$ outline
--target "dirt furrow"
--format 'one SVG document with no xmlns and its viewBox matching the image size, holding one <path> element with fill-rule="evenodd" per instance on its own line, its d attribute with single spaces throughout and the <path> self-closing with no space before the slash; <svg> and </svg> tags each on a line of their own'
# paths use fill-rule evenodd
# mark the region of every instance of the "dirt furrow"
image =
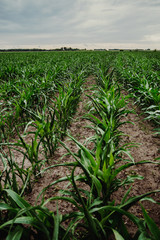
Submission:
<svg viewBox="0 0 160 240">
<path fill-rule="evenodd" d="M 144 160 L 149 160 L 155 162 L 156 158 L 160 157 L 160 151 L 159 153 L 160 145 L 160 138 L 154 134 L 154 130 L 155 126 L 154 127 L 151 123 L 143 119 L 147 116 L 143 115 L 141 110 L 130 101 L 128 105 L 128 109 L 134 109 L 135 113 L 130 113 L 123 121 L 130 121 L 134 124 L 126 124 L 121 126 L 120 130 L 127 135 L 122 139 L 123 143 L 129 143 L 133 142 L 139 145 L 130 149 L 130 152 L 136 162 Z M 125 171 L 125 175 L 132 174 L 137 174 L 143 176 L 144 180 L 136 180 L 132 187 L 131 193 L 132 197 L 138 195 L 158 189 L 160 189 L 160 175 L 159 173 L 160 169 L 158 164 L 144 164 L 142 165 L 137 165 Z M 159 205 L 146 201 L 143 204 L 150 216 L 154 219 L 156 223 L 160 226 L 160 207 Z M 141 212 L 140 207 L 134 207 L 131 212 L 137 215 L 137 216 L 141 217 Z M 157 194 L 151 195 L 155 200 L 159 202 L 160 194 L 156 193 Z M 122 197 L 125 191 L 122 191 L 117 194 Z"/>
</svg>

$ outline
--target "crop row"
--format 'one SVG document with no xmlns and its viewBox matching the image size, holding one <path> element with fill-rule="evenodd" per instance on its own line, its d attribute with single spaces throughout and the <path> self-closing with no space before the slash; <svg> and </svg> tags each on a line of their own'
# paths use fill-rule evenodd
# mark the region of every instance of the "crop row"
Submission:
<svg viewBox="0 0 160 240">
<path fill-rule="evenodd" d="M 128 53 L 130 54 L 119 54 L 115 61 L 115 66 L 117 73 L 118 81 L 121 81 L 123 84 L 133 96 L 136 104 L 140 105 L 144 112 L 148 115 L 146 118 L 155 122 L 159 125 L 160 123 L 160 60 L 150 55 L 145 55 L 141 53 L 139 55 Z"/>
</svg>

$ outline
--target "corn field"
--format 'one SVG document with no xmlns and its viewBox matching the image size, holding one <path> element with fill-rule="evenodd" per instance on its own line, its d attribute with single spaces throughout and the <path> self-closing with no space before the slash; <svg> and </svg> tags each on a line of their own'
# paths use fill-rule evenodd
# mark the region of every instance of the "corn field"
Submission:
<svg viewBox="0 0 160 240">
<path fill-rule="evenodd" d="M 151 137 L 159 143 L 160 129 L 160 51 L 122 51 L 118 52 L 104 51 L 86 51 L 66 52 L 26 52 L 0 53 L 0 204 L 0 239 L 10 240 L 31 239 L 66 240 L 72 239 L 113 240 L 143 240 L 147 239 L 160 240 L 160 186 L 157 182 L 156 188 L 152 188 L 133 195 L 132 191 L 150 175 L 142 176 L 140 170 L 149 168 L 150 172 L 158 179 L 160 154 L 160 149 L 155 152 L 152 158 L 141 157 L 137 161 L 131 153 L 143 148 L 139 143 L 130 141 L 131 137 L 123 131 L 129 125 L 130 129 L 134 123 L 127 116 L 136 115 L 134 108 L 128 105 L 136 106 L 142 119 L 143 129 L 146 123 L 152 127 Z M 154 206 L 159 216 L 159 222 L 150 216 L 148 206 Z M 42 186 L 40 192 L 36 186 L 48 175 L 54 180 Z M 34 186 L 37 192 L 36 200 L 31 202 L 27 199 L 34 193 Z M 77 131 L 74 136 L 71 131 L 72 125 L 78 119 L 79 123 L 75 123 Z M 83 116 L 76 115 L 80 104 L 83 108 Z M 61 211 L 61 205 L 64 201 L 70 209 Z M 81 122 L 87 121 L 88 126 L 82 127 Z M 60 156 L 57 152 L 63 149 L 65 153 Z M 80 140 L 80 135 L 85 131 L 86 135 Z M 140 215 L 134 210 L 138 207 Z M 89 131 L 94 134 L 89 136 Z"/>
</svg>

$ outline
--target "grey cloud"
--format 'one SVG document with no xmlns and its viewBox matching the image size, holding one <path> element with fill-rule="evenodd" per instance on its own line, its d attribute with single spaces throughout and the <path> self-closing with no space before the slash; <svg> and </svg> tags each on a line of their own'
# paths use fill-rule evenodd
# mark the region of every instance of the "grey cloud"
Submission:
<svg viewBox="0 0 160 240">
<path fill-rule="evenodd" d="M 9 1 L 4 1 L 4 0 L 0 2 L 0 19 L 3 19 L 3 21 L 6 21 L 6 26 L 7 30 L 9 30 L 7 26 L 14 23 L 20 26 L 22 32 L 27 30 L 28 32 L 45 30 L 53 24 L 53 27 L 56 23 L 58 24 L 63 22 L 65 24 L 67 20 L 68 16 L 71 11 L 71 5 L 73 6 L 74 5 L 74 1 L 70 0 L 66 2 L 67 1 L 62 1 L 54 2 L 49 0 L 47 1 L 36 1 L 35 3 L 32 1 L 23 1 L 23 4 L 18 4 L 15 6 L 11 4 L 10 6 L 8 5 Z M 14 30 L 16 33 L 16 28 Z"/>
<path fill-rule="evenodd" d="M 158 39 L 159 27 L 159 18 L 160 2 L 155 0 L 137 0 L 133 1 L 129 0 L 111 0 L 109 1 L 103 0 L 39 0 L 35 1 L 31 0 L 0 0 L 0 30 L 1 40 L 0 45 L 6 41 L 9 44 L 38 44 L 65 43 L 82 43 L 92 42 L 93 44 L 106 42 L 129 43 L 133 42 L 138 43 L 150 38 L 150 41 Z"/>
</svg>

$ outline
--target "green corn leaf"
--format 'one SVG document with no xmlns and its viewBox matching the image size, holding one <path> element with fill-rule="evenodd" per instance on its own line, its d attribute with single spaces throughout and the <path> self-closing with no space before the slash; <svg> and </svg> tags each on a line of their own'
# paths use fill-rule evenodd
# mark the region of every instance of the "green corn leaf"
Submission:
<svg viewBox="0 0 160 240">
<path fill-rule="evenodd" d="M 6 240 L 20 240 L 22 236 L 24 229 L 23 227 L 19 226 L 17 226 L 14 231 L 9 232 L 8 236 L 7 236 Z"/>
<path fill-rule="evenodd" d="M 108 184 L 109 184 L 108 179 L 111 178 L 112 174 L 111 171 L 111 167 L 109 166 L 110 167 L 106 167 L 106 162 L 104 162 L 103 167 L 102 171 L 103 169 L 103 181 Z"/>
<path fill-rule="evenodd" d="M 58 240 L 59 232 L 60 220 L 60 216 L 58 210 L 58 205 L 57 208 L 57 214 L 58 215 L 54 216 L 54 229 L 53 236 L 52 240 Z"/>
<path fill-rule="evenodd" d="M 6 210 L 10 211 L 17 212 L 17 209 L 15 208 L 13 208 L 9 205 L 4 203 L 0 203 L 0 210 Z"/>
<path fill-rule="evenodd" d="M 31 205 L 27 202 L 21 197 L 16 193 L 13 191 L 9 189 L 5 189 L 4 192 L 5 190 L 8 194 L 15 202 L 20 208 L 29 208 Z"/>
<path fill-rule="evenodd" d="M 126 163 L 126 164 L 121 166 L 115 170 L 113 176 L 111 177 L 112 181 L 117 175 L 117 174 L 126 169 L 134 165 L 144 164 L 148 163 L 157 164 L 157 162 L 150 161 L 146 160 L 143 160 L 138 162 Z"/>
<path fill-rule="evenodd" d="M 156 204 L 160 204 L 153 199 L 154 198 L 149 197 L 145 197 L 144 196 L 143 201 L 149 201 Z"/>
<path fill-rule="evenodd" d="M 160 230 L 157 226 L 153 220 L 154 219 L 151 219 L 147 213 L 147 212 L 142 205 L 141 203 L 141 206 L 142 210 L 144 217 L 144 218 L 146 222 L 148 227 L 154 238 L 154 240 L 159 240 L 160 238 Z"/>
<path fill-rule="evenodd" d="M 134 164 L 134 159 L 131 154 L 130 154 L 128 150 L 122 149 L 121 152 L 126 154 L 131 160 Z"/>
<path fill-rule="evenodd" d="M 98 118 L 92 114 L 90 113 L 88 114 L 87 114 L 85 118 L 89 120 L 95 124 L 97 125 L 101 125 L 102 123 L 102 121 Z"/>
<path fill-rule="evenodd" d="M 52 201 L 61 200 L 63 200 L 69 202 L 76 206 L 78 209 L 79 207 L 79 206 L 77 202 L 72 198 L 68 197 L 58 196 L 56 197 L 52 197 L 47 199 L 43 204 L 44 207 L 48 202 Z M 72 193 L 71 194 L 72 196 Z"/>
<path fill-rule="evenodd" d="M 91 213 L 97 212 L 98 210 L 98 212 L 102 210 L 106 210 L 111 212 L 101 220 L 102 227 L 104 225 L 106 221 L 110 218 L 110 216 L 116 212 L 121 213 L 119 214 L 125 215 L 138 226 L 139 226 L 140 222 L 139 218 L 132 214 L 127 211 L 124 210 L 120 207 L 122 206 L 102 206 L 104 207 L 99 207 L 91 209 L 90 212 Z"/>
<path fill-rule="evenodd" d="M 64 147 L 75 159 L 80 167 L 81 167 L 85 174 L 88 180 L 90 180 L 91 176 L 90 178 L 90 172 L 89 172 L 87 167 L 86 169 L 84 165 L 81 161 L 81 159 L 79 160 L 77 156 L 75 156 L 77 155 L 73 153 L 66 145 L 67 144 L 65 144 L 60 140 L 59 139 L 57 140 L 61 143 L 62 147 L 63 145 Z"/>
<path fill-rule="evenodd" d="M 47 186 L 39 193 L 37 197 L 36 202 L 37 204 L 37 202 L 40 197 L 47 189 L 56 184 L 60 182 L 67 181 L 69 181 L 70 177 L 63 177 L 51 183 Z"/>
<path fill-rule="evenodd" d="M 112 228 L 112 230 L 114 234 L 116 240 L 125 240 L 116 230 Z"/>
<path fill-rule="evenodd" d="M 2 153 L 0 153 L 0 157 L 2 161 L 4 167 L 3 172 L 5 172 L 7 168 L 8 164 L 7 166 L 7 162 Z"/>
<path fill-rule="evenodd" d="M 90 209 L 94 207 L 102 204 L 104 202 L 98 198 L 94 200 L 92 204 L 91 202 Z"/>
<path fill-rule="evenodd" d="M 63 163 L 52 165 L 48 167 L 45 168 L 39 172 L 36 176 L 40 175 L 46 171 L 52 168 L 60 166 L 74 166 L 78 163 L 74 162 L 71 162 L 67 163 Z"/>
<path fill-rule="evenodd" d="M 96 187 L 98 194 L 99 198 L 102 190 L 102 185 L 96 176 L 92 175 L 92 177 L 91 177 L 93 181 L 93 182 Z"/>
<path fill-rule="evenodd" d="M 21 216 L 23 217 L 18 217 L 14 219 L 8 221 L 1 225 L 0 228 L 1 229 L 9 225 L 16 224 L 23 224 L 32 225 L 36 225 L 37 223 L 36 219 L 34 217 L 28 216 Z"/>
<path fill-rule="evenodd" d="M 121 204 L 124 204 L 132 188 L 132 186 L 130 186 L 130 187 L 125 194 L 121 202 Z"/>
<path fill-rule="evenodd" d="M 138 240 L 151 240 L 150 236 L 149 239 L 146 235 L 148 234 L 143 232 L 139 235 Z M 136 240 L 138 238 L 134 239 Z"/>
<path fill-rule="evenodd" d="M 70 135 L 68 134 L 67 134 L 79 147 L 83 150 L 86 156 L 90 161 L 93 167 L 96 168 L 96 163 L 94 158 L 88 149 L 79 142 L 74 138 Z"/>
<path fill-rule="evenodd" d="M 78 196 L 79 200 L 82 205 L 84 212 L 84 214 L 88 222 L 89 228 L 91 232 L 92 238 L 96 240 L 96 238 L 97 240 L 99 235 L 94 221 L 94 220 L 92 216 L 89 211 L 89 210 L 85 204 L 82 197 L 81 196 L 79 191 L 75 182 L 74 176 L 75 166 L 73 170 L 72 169 L 72 174 L 71 179 L 72 177 L 72 183 L 75 190 Z"/>
<path fill-rule="evenodd" d="M 136 202 L 144 200 L 142 199 L 146 197 L 147 197 L 147 196 L 152 194 L 155 193 L 160 192 L 160 190 L 155 190 L 144 194 L 129 198 L 121 207 L 122 208 L 125 210 L 127 210 L 136 203 Z"/>
<path fill-rule="evenodd" d="M 109 165 L 112 166 L 114 165 L 114 158 L 112 152 L 110 152 Z"/>
<path fill-rule="evenodd" d="M 18 193 L 18 185 L 15 172 L 13 169 L 12 174 L 13 188 L 14 191 Z"/>
</svg>

